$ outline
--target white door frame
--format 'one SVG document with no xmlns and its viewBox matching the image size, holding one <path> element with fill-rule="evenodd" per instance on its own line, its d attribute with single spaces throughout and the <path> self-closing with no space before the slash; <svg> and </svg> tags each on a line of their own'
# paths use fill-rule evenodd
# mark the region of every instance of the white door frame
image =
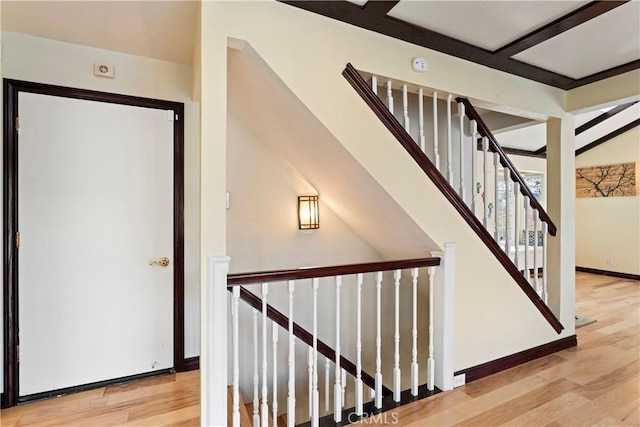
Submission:
<svg viewBox="0 0 640 427">
<path fill-rule="evenodd" d="M 174 210 L 173 243 L 174 278 L 173 283 L 173 337 L 174 371 L 185 371 L 184 344 L 184 145 L 184 103 L 144 98 L 6 79 L 3 80 L 4 132 L 3 244 L 4 252 L 3 287 L 4 365 L 4 390 L 1 404 L 2 408 L 14 406 L 23 401 L 19 396 L 19 369 L 18 348 L 19 344 L 18 325 L 18 259 L 19 253 L 18 242 L 18 134 L 19 130 L 18 109 L 18 94 L 23 92 L 166 110 L 173 110 L 175 114 L 173 138 L 174 144 L 174 163 L 173 168 L 174 178 L 173 201 Z M 103 382 L 94 386 L 103 386 Z"/>
</svg>

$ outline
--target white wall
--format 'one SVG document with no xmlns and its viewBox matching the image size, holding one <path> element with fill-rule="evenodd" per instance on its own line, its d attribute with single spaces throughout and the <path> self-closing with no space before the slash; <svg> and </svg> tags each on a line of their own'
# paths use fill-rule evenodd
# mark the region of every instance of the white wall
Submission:
<svg viewBox="0 0 640 427">
<path fill-rule="evenodd" d="M 2 76 L 6 78 L 144 97 L 181 102 L 185 104 L 185 291 L 185 357 L 198 356 L 200 331 L 199 316 L 199 279 L 200 275 L 199 258 L 200 231 L 199 226 L 199 150 L 199 104 L 192 102 L 192 71 L 190 66 L 145 58 L 9 32 L 2 32 Z M 103 61 L 115 65 L 115 79 L 93 77 L 93 62 Z"/>
<path fill-rule="evenodd" d="M 640 197 L 637 192 L 634 197 L 576 198 L 576 266 L 639 275 L 640 271 Z M 640 189 L 640 142 L 640 128 L 637 127 L 621 135 L 576 157 L 576 167 L 584 167 L 631 162 L 636 162 L 636 186 Z M 611 259 L 613 263 L 607 265 L 607 259 Z"/>
<path fill-rule="evenodd" d="M 221 145 L 226 139 L 226 105 L 220 97 L 224 92 L 227 36 L 247 40 L 306 106 L 440 247 L 447 241 L 455 241 L 457 245 L 456 350 L 455 369 L 462 369 L 573 334 L 573 300 L 570 294 L 562 300 L 561 321 L 568 326 L 561 336 L 555 333 L 476 236 L 470 235 L 468 227 L 435 187 L 424 176 L 340 75 L 348 61 L 363 70 L 458 94 L 544 115 L 565 118 L 563 91 L 473 64 L 312 14 L 275 2 L 208 2 L 202 4 L 202 104 L 207 120 L 202 122 L 203 163 L 215 165 L 215 174 L 221 174 L 227 166 L 216 160 L 225 149 Z M 208 242 L 204 252 L 215 256 L 225 245 L 217 237 L 225 235 L 225 220 L 221 216 L 219 202 L 224 196 L 224 189 L 217 188 L 215 176 L 203 176 L 202 186 L 211 186 L 211 193 L 202 192 L 203 218 L 207 218 L 207 233 L 217 241 Z M 426 56 L 430 63 L 430 72 L 419 75 L 411 72 L 407 64 L 411 56 Z M 569 257 L 573 256 L 573 230 L 567 224 L 562 249 Z M 570 276 L 562 275 L 562 285 L 574 288 Z M 568 204 L 565 210 L 567 217 L 573 214 L 572 205 Z M 557 269 L 572 270 L 571 266 L 558 264 Z M 484 271 L 488 280 L 478 275 L 478 271 Z M 557 197 L 569 197 L 563 190 Z"/>
</svg>

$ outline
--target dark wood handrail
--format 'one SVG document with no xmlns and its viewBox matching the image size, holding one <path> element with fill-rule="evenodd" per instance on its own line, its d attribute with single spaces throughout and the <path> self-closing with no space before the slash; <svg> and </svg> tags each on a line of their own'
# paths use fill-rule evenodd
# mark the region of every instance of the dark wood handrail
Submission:
<svg viewBox="0 0 640 427">
<path fill-rule="evenodd" d="M 233 286 L 244 285 L 277 281 L 304 279 L 373 272 L 402 269 L 436 266 L 440 265 L 440 258 L 434 257 L 429 258 L 425 258 L 377 262 L 318 267 L 308 267 L 293 269 L 252 272 L 229 274 L 227 277 L 227 286 Z"/>
<path fill-rule="evenodd" d="M 377 95 L 373 92 L 367 83 L 351 64 L 348 64 L 342 74 L 392 134 L 463 218 L 498 260 L 557 333 L 561 332 L 564 328 L 563 326 L 505 253 L 453 188 L 398 121 L 388 110 Z"/>
<path fill-rule="evenodd" d="M 498 154 L 500 159 L 502 166 L 508 169 L 512 180 L 520 184 L 520 191 L 522 195 L 528 197 L 530 206 L 539 212 L 540 219 L 548 225 L 548 232 L 554 237 L 558 231 L 556 227 L 547 213 L 531 191 L 522 177 L 499 144 L 490 130 L 468 99 L 459 97 L 455 101 L 465 105 L 465 113 L 468 118 L 476 121 L 479 134 L 484 137 L 488 138 L 489 144 L 489 151 L 493 152 Z"/>
<path fill-rule="evenodd" d="M 289 318 L 267 303 L 267 317 L 276 323 L 287 331 L 289 330 Z M 262 314 L 262 299 L 241 286 L 240 291 L 240 298 Z M 300 340 L 312 348 L 313 345 L 313 335 L 293 321 L 293 334 Z M 318 339 L 317 344 L 318 352 L 331 361 L 335 361 L 336 356 L 335 351 L 325 343 Z M 354 377 L 356 377 L 356 365 L 341 355 L 340 358 L 340 366 L 347 372 Z M 361 377 L 364 384 L 371 389 L 375 389 L 375 381 L 373 377 L 361 369 Z M 382 390 L 384 397 L 393 394 L 391 390 L 383 385 Z M 232 287 L 227 288 L 231 291 Z"/>
</svg>

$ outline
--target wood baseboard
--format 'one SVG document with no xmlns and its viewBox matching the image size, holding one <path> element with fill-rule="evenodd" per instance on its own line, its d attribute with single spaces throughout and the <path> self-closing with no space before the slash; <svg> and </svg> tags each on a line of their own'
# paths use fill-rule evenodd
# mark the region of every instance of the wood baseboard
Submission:
<svg viewBox="0 0 640 427">
<path fill-rule="evenodd" d="M 576 266 L 575 270 L 579 272 L 583 272 L 588 273 L 609 276 L 616 277 L 633 280 L 640 281 L 640 275 L 639 275 L 603 270 L 584 267 Z"/>
<path fill-rule="evenodd" d="M 196 357 L 185 358 L 183 367 L 185 371 L 199 370 L 199 356 L 194 356 Z"/>
<path fill-rule="evenodd" d="M 4 409 L 5 408 L 4 401 L 4 393 L 0 393 L 0 409 Z"/>
<path fill-rule="evenodd" d="M 454 377 L 464 373 L 466 377 L 465 382 L 467 383 L 531 361 L 577 345 L 577 338 L 575 334 L 549 343 L 526 350 L 498 359 L 465 369 L 454 373 Z"/>
</svg>

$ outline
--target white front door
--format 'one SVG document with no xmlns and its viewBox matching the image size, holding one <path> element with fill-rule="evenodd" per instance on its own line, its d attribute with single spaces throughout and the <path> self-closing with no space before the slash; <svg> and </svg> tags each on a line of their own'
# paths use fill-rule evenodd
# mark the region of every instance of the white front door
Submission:
<svg viewBox="0 0 640 427">
<path fill-rule="evenodd" d="M 19 101 L 18 225 L 20 233 L 18 278 L 19 284 L 19 395 L 23 396 L 173 367 L 173 115 L 161 110 L 20 92 Z M 149 262 L 168 257 L 170 264 L 165 267 Z"/>
</svg>

